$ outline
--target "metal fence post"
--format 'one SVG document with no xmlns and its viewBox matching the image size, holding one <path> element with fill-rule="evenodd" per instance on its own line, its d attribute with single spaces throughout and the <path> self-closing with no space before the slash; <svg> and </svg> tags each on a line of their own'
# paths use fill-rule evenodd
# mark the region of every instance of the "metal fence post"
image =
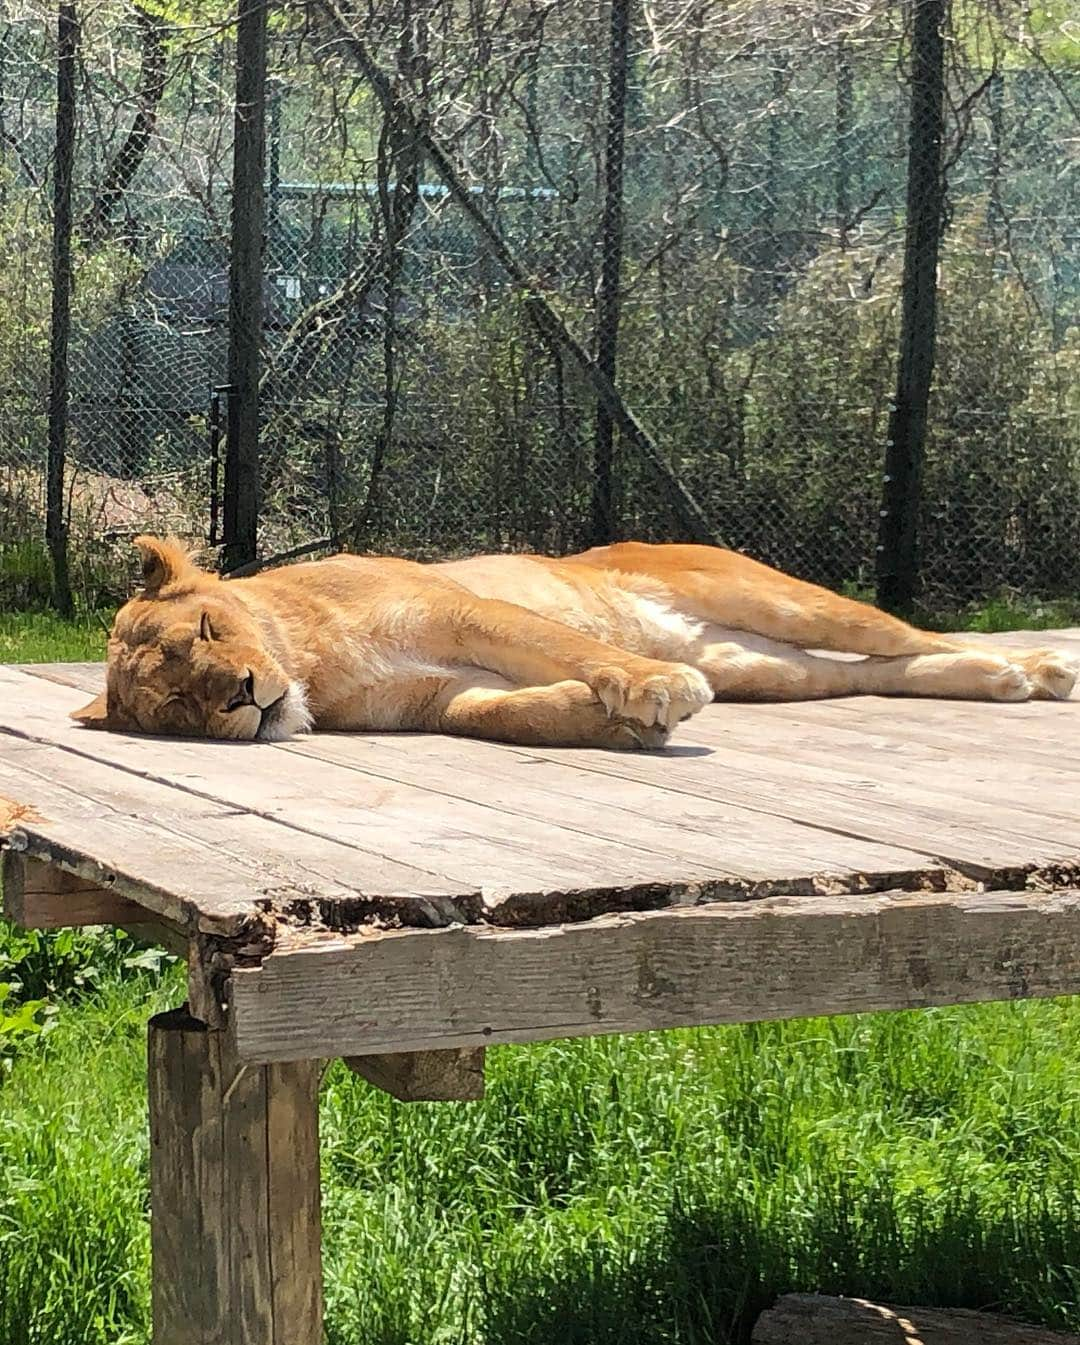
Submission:
<svg viewBox="0 0 1080 1345">
<path fill-rule="evenodd" d="M 46 507 L 46 539 L 52 566 L 54 604 L 63 615 L 72 615 L 73 605 L 68 565 L 67 532 L 64 516 L 64 494 L 69 402 L 68 359 L 71 289 L 72 179 L 74 152 L 76 96 L 75 84 L 79 31 L 74 0 L 61 0 L 58 9 L 56 86 L 57 96 L 53 196 L 51 317 L 49 371 L 47 488 Z"/>
<path fill-rule="evenodd" d="M 223 507 L 224 546 L 221 563 L 225 573 L 253 561 L 256 557 L 259 502 L 259 387 L 263 309 L 265 126 L 268 0 L 239 0 L 236 59 L 235 122 L 231 232 L 228 380 L 232 390 L 229 398 Z"/>
<path fill-rule="evenodd" d="M 943 226 L 944 190 L 943 159 L 944 133 L 944 33 L 949 11 L 949 0 L 913 0 L 912 58 L 908 146 L 907 204 L 900 341 L 896 393 L 889 423 L 877 556 L 877 599 L 884 609 L 903 614 L 911 611 L 916 588 L 918 525 L 929 394 L 934 365 L 937 318 L 937 273 Z"/>
<path fill-rule="evenodd" d="M 616 378 L 618 333 L 621 305 L 621 274 L 623 250 L 623 208 L 626 102 L 629 56 L 630 0 L 611 0 L 604 200 L 602 228 L 602 264 L 596 314 L 596 359 L 599 369 L 614 384 Z M 591 519 L 591 533 L 594 544 L 609 542 L 615 535 L 615 511 L 613 493 L 614 422 L 607 408 L 598 401 L 596 417 Z"/>
</svg>

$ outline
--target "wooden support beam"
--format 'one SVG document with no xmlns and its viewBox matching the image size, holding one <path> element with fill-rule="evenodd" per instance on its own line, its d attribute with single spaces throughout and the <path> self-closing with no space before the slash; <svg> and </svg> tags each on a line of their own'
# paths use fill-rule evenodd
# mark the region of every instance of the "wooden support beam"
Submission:
<svg viewBox="0 0 1080 1345">
<path fill-rule="evenodd" d="M 483 1099 L 485 1089 L 484 1064 L 486 1049 L 482 1048 L 439 1050 L 345 1057 L 344 1062 L 352 1071 L 371 1084 L 401 1101 L 410 1102 L 471 1101 Z"/>
<path fill-rule="evenodd" d="M 3 869 L 4 915 L 12 922 L 28 929 L 53 929 L 76 926 L 141 924 L 146 921 L 148 912 L 144 908 L 111 890 L 94 884 L 68 871 L 6 849 L 2 855 Z"/>
<path fill-rule="evenodd" d="M 322 1305 L 318 1123 L 319 1062 L 247 1067 L 236 1062 L 224 1033 L 212 1031 L 182 1009 L 151 1019 L 149 1037 L 154 1345 L 321 1345 Z"/>
<path fill-rule="evenodd" d="M 1080 1345 L 1080 1336 L 1031 1326 L 998 1315 L 966 1310 L 947 1310 L 879 1304 L 865 1300 L 801 1294 L 784 1295 L 757 1319 L 751 1337 L 752 1345 L 916 1345 L 1030 1345 Z"/>
<path fill-rule="evenodd" d="M 704 1024 L 877 1011 L 999 999 L 1016 999 L 1080 993 L 1080 892 L 1017 891 L 774 898 L 608 916 L 577 924 L 518 930 L 473 926 L 343 936 L 331 946 L 284 947 L 267 955 L 258 967 L 234 969 L 230 979 L 230 1027 L 241 1059 L 261 1061 L 424 1051 Z"/>
</svg>

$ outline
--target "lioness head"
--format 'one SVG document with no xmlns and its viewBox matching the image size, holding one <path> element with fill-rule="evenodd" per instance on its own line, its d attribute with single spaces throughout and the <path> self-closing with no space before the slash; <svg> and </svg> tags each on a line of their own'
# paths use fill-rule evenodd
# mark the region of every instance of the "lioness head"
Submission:
<svg viewBox="0 0 1080 1345">
<path fill-rule="evenodd" d="M 197 568 L 178 544 L 143 536 L 134 542 L 141 555 L 143 589 L 118 612 L 109 640 L 106 692 L 71 716 L 86 726 L 113 730 L 240 740 L 285 738 L 310 726 L 302 687 L 290 679 L 270 646 L 261 624 L 228 583 Z"/>
</svg>

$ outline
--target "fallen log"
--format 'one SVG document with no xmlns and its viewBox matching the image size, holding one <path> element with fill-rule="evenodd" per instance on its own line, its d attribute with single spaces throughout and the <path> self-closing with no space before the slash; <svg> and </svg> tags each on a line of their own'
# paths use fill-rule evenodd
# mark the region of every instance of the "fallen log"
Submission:
<svg viewBox="0 0 1080 1345">
<path fill-rule="evenodd" d="M 752 1345 L 1080 1345 L 1080 1335 L 1049 1330 L 992 1314 L 967 1310 L 948 1310 L 880 1304 L 861 1299 L 802 1294 L 785 1295 L 759 1317 L 752 1331 Z"/>
</svg>

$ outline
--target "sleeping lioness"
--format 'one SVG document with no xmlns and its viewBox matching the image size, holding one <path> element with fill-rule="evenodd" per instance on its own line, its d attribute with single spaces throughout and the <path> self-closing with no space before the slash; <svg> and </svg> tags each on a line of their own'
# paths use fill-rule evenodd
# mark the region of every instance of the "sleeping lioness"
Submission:
<svg viewBox="0 0 1080 1345">
<path fill-rule="evenodd" d="M 175 542 L 140 537 L 144 588 L 119 611 L 109 643 L 107 691 L 73 716 L 90 727 L 235 739 L 281 739 L 309 729 L 437 731 L 526 744 L 630 748 L 662 746 L 673 727 L 715 699 L 796 700 L 863 693 L 1015 700 L 1068 697 L 1080 670 L 1057 652 L 972 649 L 957 638 L 920 631 L 874 608 L 792 578 L 738 554 L 705 546 L 622 543 L 563 559 L 500 554 L 440 564 L 344 555 L 226 582 L 197 568 Z M 870 656 L 846 661 L 811 654 L 816 649 Z"/>
</svg>

